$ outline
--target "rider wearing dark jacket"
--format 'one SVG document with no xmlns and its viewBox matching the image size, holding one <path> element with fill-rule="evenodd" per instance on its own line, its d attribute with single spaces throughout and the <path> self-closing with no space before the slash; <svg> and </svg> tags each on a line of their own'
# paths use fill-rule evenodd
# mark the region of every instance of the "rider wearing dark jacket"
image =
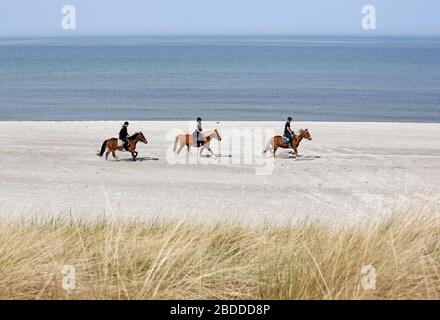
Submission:
<svg viewBox="0 0 440 320">
<path fill-rule="evenodd" d="M 289 116 L 286 123 L 285 122 L 284 132 L 284 136 L 288 138 L 290 143 L 293 138 L 294 134 L 293 130 L 291 130 L 290 126 L 291 120 L 292 122 L 292 117 Z"/>
<path fill-rule="evenodd" d="M 128 128 L 129 123 L 127 122 L 125 122 L 121 129 L 119 133 L 119 139 L 123 141 L 124 142 L 123 147 L 124 149 L 128 151 L 128 138 L 129 136 L 127 128 Z"/>
</svg>

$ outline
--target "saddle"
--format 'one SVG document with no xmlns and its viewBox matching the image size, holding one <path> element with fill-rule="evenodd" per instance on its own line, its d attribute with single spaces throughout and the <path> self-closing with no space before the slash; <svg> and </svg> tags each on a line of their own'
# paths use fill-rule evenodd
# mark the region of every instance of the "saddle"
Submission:
<svg viewBox="0 0 440 320">
<path fill-rule="evenodd" d="M 118 139 L 118 148 L 122 148 L 122 151 L 129 151 L 124 148 L 124 141 L 120 139 Z M 128 148 L 128 145 L 127 146 Z"/>
<path fill-rule="evenodd" d="M 195 140 L 196 142 L 197 147 L 199 147 L 203 146 L 205 142 L 203 140 L 199 140 L 198 138 L 197 131 L 194 131 L 193 136 L 192 134 L 193 139 L 193 143 Z"/>
<path fill-rule="evenodd" d="M 291 141 L 288 137 L 283 136 L 282 139 L 282 143 L 285 144 L 289 145 Z"/>
</svg>

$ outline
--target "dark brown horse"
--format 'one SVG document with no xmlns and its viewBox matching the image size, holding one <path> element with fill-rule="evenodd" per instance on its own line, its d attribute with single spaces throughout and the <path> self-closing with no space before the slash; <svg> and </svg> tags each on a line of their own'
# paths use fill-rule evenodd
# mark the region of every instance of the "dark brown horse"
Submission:
<svg viewBox="0 0 440 320">
<path fill-rule="evenodd" d="M 100 153 L 97 154 L 102 157 L 107 148 L 106 157 L 106 161 L 111 151 L 114 158 L 118 160 L 116 156 L 116 151 L 122 151 L 124 147 L 118 145 L 118 138 L 111 138 L 104 141 L 102 145 Z M 128 150 L 132 155 L 133 162 L 134 160 L 135 162 L 138 155 L 138 153 L 136 150 L 136 144 L 140 141 L 147 145 L 147 141 L 142 132 L 138 132 L 129 137 L 128 138 Z"/>
<path fill-rule="evenodd" d="M 186 145 L 187 147 L 188 153 L 190 149 L 190 146 L 197 148 L 197 144 L 193 139 L 193 135 L 189 134 L 181 134 L 176 137 L 173 150 L 179 154 L 183 147 Z M 205 148 L 206 149 L 214 156 L 213 152 L 210 147 L 210 143 L 212 139 L 212 138 L 216 138 L 217 140 L 221 141 L 221 137 L 217 129 L 216 129 L 212 131 L 207 131 L 203 133 L 203 143 L 199 154 L 200 156 L 202 152 Z M 179 149 L 177 150 L 178 145 Z"/>
<path fill-rule="evenodd" d="M 308 130 L 309 129 L 300 129 L 298 133 L 298 134 L 295 135 L 290 144 L 286 144 L 282 142 L 282 136 L 280 135 L 275 136 L 269 140 L 263 153 L 266 153 L 270 148 L 273 153 L 274 158 L 275 157 L 275 153 L 278 148 L 292 148 L 297 158 L 299 155 L 297 149 L 299 145 L 303 138 L 307 139 L 308 140 L 312 140 L 312 138 Z"/>
</svg>

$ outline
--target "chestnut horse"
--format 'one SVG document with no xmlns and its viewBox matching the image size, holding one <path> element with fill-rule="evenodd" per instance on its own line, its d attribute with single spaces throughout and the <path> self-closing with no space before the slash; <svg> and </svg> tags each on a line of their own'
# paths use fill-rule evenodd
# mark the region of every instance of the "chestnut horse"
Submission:
<svg viewBox="0 0 440 320">
<path fill-rule="evenodd" d="M 118 160 L 116 156 L 115 151 L 122 151 L 124 146 L 118 146 L 118 138 L 111 138 L 104 141 L 102 145 L 100 153 L 97 155 L 102 157 L 107 148 L 106 157 L 106 161 L 110 152 L 111 152 L 114 158 Z M 138 153 L 136 150 L 136 144 L 140 141 L 147 145 L 147 141 L 142 132 L 138 132 L 129 137 L 128 138 L 128 150 L 132 155 L 133 162 L 134 160 L 135 162 L 138 155 Z"/>
<path fill-rule="evenodd" d="M 193 141 L 193 135 L 191 134 L 181 134 L 176 137 L 173 149 L 175 153 L 178 145 L 179 145 L 179 149 L 177 150 L 177 154 L 179 154 L 183 147 L 186 145 L 187 147 L 188 153 L 190 149 L 190 145 L 197 148 L 197 143 Z M 203 143 L 199 154 L 200 156 L 202 152 L 205 148 L 214 156 L 213 152 L 210 147 L 210 143 L 212 139 L 213 138 L 215 138 L 219 141 L 221 141 L 221 137 L 217 129 L 213 130 L 202 133 L 203 137 Z"/>
<path fill-rule="evenodd" d="M 293 150 L 297 158 L 299 155 L 297 149 L 299 145 L 303 138 L 307 139 L 308 140 L 312 140 L 312 138 L 308 130 L 309 129 L 300 129 L 298 134 L 295 134 L 295 135 L 290 144 L 288 144 L 282 143 L 282 136 L 280 135 L 275 136 L 269 140 L 263 153 L 266 153 L 269 149 L 270 147 L 273 154 L 274 158 L 275 157 L 275 153 L 278 148 L 287 148 L 291 147 Z"/>
</svg>

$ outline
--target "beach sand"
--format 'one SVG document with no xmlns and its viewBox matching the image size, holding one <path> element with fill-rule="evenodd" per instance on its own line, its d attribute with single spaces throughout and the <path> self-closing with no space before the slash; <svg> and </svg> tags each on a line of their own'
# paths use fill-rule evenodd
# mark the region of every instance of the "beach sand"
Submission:
<svg viewBox="0 0 440 320">
<path fill-rule="evenodd" d="M 187 132 L 195 124 L 186 122 L 138 122 L 132 121 L 128 132 L 143 131 L 149 144 L 138 144 L 139 161 L 132 162 L 128 153 L 118 153 L 120 161 L 116 161 L 110 156 L 108 161 L 96 155 L 103 141 L 118 134 L 120 122 L 0 122 L 0 215 L 4 217 L 19 216 L 49 216 L 53 215 L 91 217 L 109 216 L 174 219 L 183 216 L 202 221 L 239 221 L 245 223 L 283 223 L 301 220 L 341 223 L 363 222 L 382 216 L 399 205 L 428 200 L 438 205 L 440 192 L 440 124 L 380 123 L 344 123 L 298 122 L 293 124 L 293 129 L 309 128 L 313 141 L 301 141 L 299 149 L 301 157 L 295 158 L 285 150 L 279 150 L 274 161 L 260 154 L 266 141 L 236 148 L 232 146 L 231 139 L 234 129 L 247 131 L 258 140 L 260 130 L 282 133 L 283 122 L 204 122 L 204 129 L 218 128 L 222 136 L 220 143 L 215 140 L 212 145 L 216 158 L 196 157 L 194 149 L 188 158 L 184 149 L 178 159 L 181 163 L 175 164 L 170 149 L 176 129 Z M 262 167 L 268 170 L 260 173 Z"/>
</svg>

